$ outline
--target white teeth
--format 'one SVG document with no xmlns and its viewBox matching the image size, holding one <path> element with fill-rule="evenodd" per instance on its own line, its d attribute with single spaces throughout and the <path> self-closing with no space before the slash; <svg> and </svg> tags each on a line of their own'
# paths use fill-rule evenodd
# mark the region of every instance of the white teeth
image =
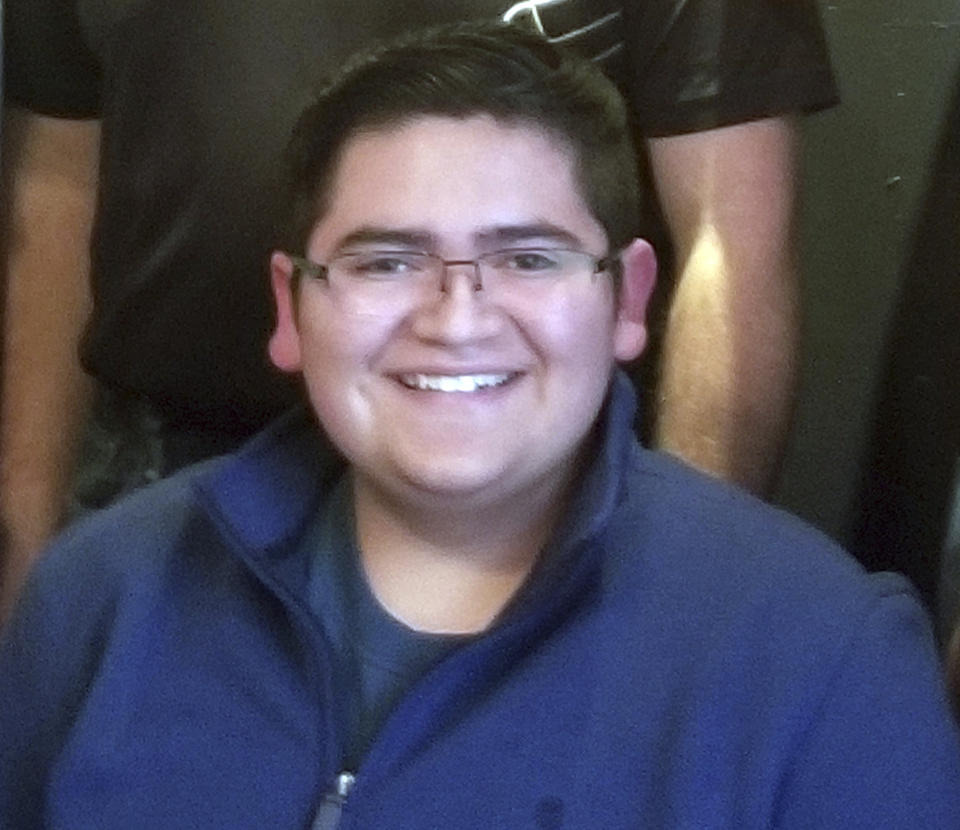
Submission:
<svg viewBox="0 0 960 830">
<path fill-rule="evenodd" d="M 510 374 L 441 375 L 428 375 L 419 373 L 402 375 L 400 379 L 403 384 L 411 388 L 430 391 L 451 392 L 473 392 L 479 389 L 498 386 L 509 380 Z"/>
</svg>

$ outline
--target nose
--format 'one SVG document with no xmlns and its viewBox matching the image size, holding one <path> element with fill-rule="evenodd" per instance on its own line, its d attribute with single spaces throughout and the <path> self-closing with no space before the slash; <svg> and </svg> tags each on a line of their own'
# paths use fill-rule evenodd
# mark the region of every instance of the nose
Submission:
<svg viewBox="0 0 960 830">
<path fill-rule="evenodd" d="M 455 273 L 454 268 L 462 269 L 463 273 L 473 273 L 473 291 L 480 291 L 484 288 L 479 263 L 474 260 L 442 260 L 443 267 L 440 286 L 440 291 L 446 293 L 448 289 L 448 284 L 451 273 Z"/>
<path fill-rule="evenodd" d="M 447 344 L 476 342 L 496 336 L 500 331 L 503 324 L 503 314 L 496 306 L 490 303 L 484 291 L 476 265 L 471 261 L 448 261 L 446 265 L 440 291 L 435 294 L 432 301 L 422 305 L 414 315 L 413 328 L 415 334 L 425 340 Z"/>
</svg>

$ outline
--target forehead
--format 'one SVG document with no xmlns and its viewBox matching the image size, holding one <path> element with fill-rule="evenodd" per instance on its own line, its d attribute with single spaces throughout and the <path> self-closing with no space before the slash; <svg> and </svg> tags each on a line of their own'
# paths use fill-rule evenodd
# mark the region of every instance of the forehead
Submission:
<svg viewBox="0 0 960 830">
<path fill-rule="evenodd" d="M 362 228 L 417 230 L 437 239 L 438 245 L 467 245 L 491 227 L 540 224 L 561 228 L 586 249 L 603 252 L 607 235 L 590 211 L 578 180 L 573 151 L 559 137 L 528 123 L 498 121 L 489 115 L 462 118 L 423 116 L 385 128 L 361 132 L 349 139 L 340 153 L 324 213 L 310 237 L 310 253 L 333 253 L 342 239 Z"/>
</svg>

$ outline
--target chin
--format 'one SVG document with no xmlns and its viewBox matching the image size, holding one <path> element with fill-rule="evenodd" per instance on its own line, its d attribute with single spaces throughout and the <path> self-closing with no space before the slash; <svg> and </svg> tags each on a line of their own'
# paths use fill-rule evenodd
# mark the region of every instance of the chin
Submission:
<svg viewBox="0 0 960 830">
<path fill-rule="evenodd" d="M 499 470 L 478 470 L 467 465 L 449 466 L 445 465 L 441 468 L 404 468 L 398 471 L 398 477 L 409 489 L 438 498 L 463 499 L 472 500 L 487 493 L 493 495 L 493 491 L 499 490 L 504 485 L 504 473 Z"/>
</svg>

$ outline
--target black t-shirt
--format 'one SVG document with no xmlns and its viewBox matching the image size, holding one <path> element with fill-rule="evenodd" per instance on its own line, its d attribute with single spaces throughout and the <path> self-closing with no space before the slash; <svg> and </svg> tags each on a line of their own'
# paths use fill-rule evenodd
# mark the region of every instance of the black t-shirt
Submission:
<svg viewBox="0 0 960 830">
<path fill-rule="evenodd" d="M 293 0 L 281 3 L 244 0 L 6 0 L 7 100 L 36 112 L 63 117 L 98 117 L 103 119 L 99 204 L 92 251 L 94 311 L 81 353 L 87 369 L 112 386 L 147 395 L 175 420 L 197 422 L 240 434 L 251 431 L 288 404 L 295 392 L 268 364 L 264 346 L 273 316 L 266 273 L 282 172 L 279 160 L 292 124 L 318 84 L 349 53 L 372 39 L 430 23 L 505 15 L 563 38 L 600 62 L 620 82 L 634 105 L 641 131 L 648 136 L 682 133 L 784 112 L 811 110 L 832 104 L 836 96 L 814 0 L 652 0 L 621 3 L 616 0 L 403 0 Z"/>
</svg>

